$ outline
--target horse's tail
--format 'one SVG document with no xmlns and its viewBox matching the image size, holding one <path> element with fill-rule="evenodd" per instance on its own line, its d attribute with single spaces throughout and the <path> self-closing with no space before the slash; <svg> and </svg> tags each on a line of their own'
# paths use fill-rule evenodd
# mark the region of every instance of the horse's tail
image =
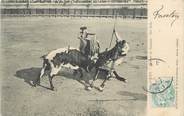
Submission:
<svg viewBox="0 0 184 116">
<path fill-rule="evenodd" d="M 43 67 L 42 65 L 41 71 L 39 76 L 40 78 L 44 75 L 46 70 L 50 70 L 50 65 L 47 59 L 44 58 L 43 63 Z"/>
</svg>

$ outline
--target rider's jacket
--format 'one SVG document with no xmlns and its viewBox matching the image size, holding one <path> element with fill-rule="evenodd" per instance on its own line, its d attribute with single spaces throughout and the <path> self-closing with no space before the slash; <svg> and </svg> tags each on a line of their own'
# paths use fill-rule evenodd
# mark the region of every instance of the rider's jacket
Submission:
<svg viewBox="0 0 184 116">
<path fill-rule="evenodd" d="M 90 57 L 93 56 L 96 48 L 95 44 L 96 46 L 96 39 L 93 38 L 95 37 L 91 38 L 93 37 L 88 37 L 88 35 L 94 35 L 96 34 L 88 33 L 87 30 L 84 30 L 82 33 L 81 31 L 78 38 L 80 39 L 80 48 L 79 48 L 81 52 L 85 55 Z"/>
<path fill-rule="evenodd" d="M 85 53 L 85 48 L 87 44 L 86 37 L 87 39 L 87 31 L 85 30 L 81 32 L 80 31 L 78 38 L 79 40 L 80 38 L 80 45 L 79 49 L 84 55 Z"/>
</svg>

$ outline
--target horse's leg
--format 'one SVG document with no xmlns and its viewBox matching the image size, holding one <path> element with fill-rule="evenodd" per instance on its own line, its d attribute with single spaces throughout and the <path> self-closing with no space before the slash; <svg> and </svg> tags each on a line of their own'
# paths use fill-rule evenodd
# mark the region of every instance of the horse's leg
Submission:
<svg viewBox="0 0 184 116">
<path fill-rule="evenodd" d="M 78 70 L 80 74 L 80 78 L 84 77 L 83 76 L 83 72 L 81 68 L 78 69 Z"/>
<path fill-rule="evenodd" d="M 54 75 L 51 76 L 49 75 L 50 88 L 52 90 L 54 90 L 54 86 L 53 85 L 52 80 L 54 76 Z"/>
<path fill-rule="evenodd" d="M 39 75 L 34 83 L 34 86 L 39 85 L 40 85 L 40 78 L 43 77 L 44 73 L 45 75 L 45 70 L 47 65 L 46 64 L 44 60 L 42 68 Z"/>
<path fill-rule="evenodd" d="M 50 84 L 50 89 L 54 91 L 54 87 L 52 81 L 53 77 L 59 72 L 57 69 L 52 69 L 49 76 L 48 76 Z"/>
<path fill-rule="evenodd" d="M 111 67 L 108 74 L 108 79 L 109 81 L 111 77 L 112 79 L 113 75 L 114 68 L 115 62 L 113 61 L 111 61 L 111 66 L 109 67 Z"/>
<path fill-rule="evenodd" d="M 103 91 L 104 87 L 105 87 L 105 83 L 107 80 L 110 72 L 108 70 L 104 80 L 100 86 L 99 89 L 101 91 Z"/>
<path fill-rule="evenodd" d="M 53 63 L 51 66 L 52 66 L 51 71 L 49 76 L 50 88 L 52 90 L 54 90 L 54 86 L 53 85 L 52 80 L 55 75 L 57 75 L 61 68 L 61 66 L 56 67 L 58 68 L 53 67 Z"/>
<path fill-rule="evenodd" d="M 93 89 L 94 83 L 97 79 L 100 71 L 97 69 L 97 70 L 94 77 L 93 76 L 93 80 L 91 84 L 90 85 Z"/>
<path fill-rule="evenodd" d="M 87 87 L 87 90 L 91 90 L 94 86 L 94 83 L 96 79 L 97 79 L 99 74 L 99 70 L 97 68 L 97 70 L 90 85 L 90 86 Z"/>
<path fill-rule="evenodd" d="M 113 72 L 116 78 L 117 79 L 126 83 L 128 81 L 126 79 L 118 75 L 116 71 L 114 70 Z"/>
<path fill-rule="evenodd" d="M 113 70 L 114 69 L 110 70 L 107 76 L 108 77 L 107 80 L 109 80 L 114 77 L 113 76 L 112 72 L 113 74 Z"/>
</svg>

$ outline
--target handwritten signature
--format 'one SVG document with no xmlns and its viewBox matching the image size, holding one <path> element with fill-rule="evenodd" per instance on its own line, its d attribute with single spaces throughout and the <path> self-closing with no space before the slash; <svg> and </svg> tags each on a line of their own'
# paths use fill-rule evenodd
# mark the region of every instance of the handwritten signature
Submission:
<svg viewBox="0 0 184 116">
<path fill-rule="evenodd" d="M 162 4 L 161 8 L 157 9 L 159 10 L 154 11 L 153 15 L 154 17 L 154 19 L 162 19 L 160 18 L 165 19 L 163 18 L 167 19 L 165 18 L 169 19 L 173 19 L 172 20 L 170 24 L 172 27 L 173 25 L 178 18 L 179 20 L 179 16 L 176 12 L 176 10 L 174 10 L 168 13 L 163 13 L 164 6 Z"/>
</svg>

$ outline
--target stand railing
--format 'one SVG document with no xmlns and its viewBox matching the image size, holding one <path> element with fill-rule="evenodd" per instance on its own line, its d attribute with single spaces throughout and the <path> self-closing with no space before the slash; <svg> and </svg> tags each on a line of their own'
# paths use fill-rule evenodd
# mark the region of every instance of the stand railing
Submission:
<svg viewBox="0 0 184 116">
<path fill-rule="evenodd" d="M 113 17 L 115 16 L 125 18 L 147 18 L 147 3 L 95 3 L 91 4 L 85 3 L 62 4 L 50 3 L 2 3 L 1 6 L 1 15 L 4 16 L 54 16 L 73 17 Z"/>
</svg>

